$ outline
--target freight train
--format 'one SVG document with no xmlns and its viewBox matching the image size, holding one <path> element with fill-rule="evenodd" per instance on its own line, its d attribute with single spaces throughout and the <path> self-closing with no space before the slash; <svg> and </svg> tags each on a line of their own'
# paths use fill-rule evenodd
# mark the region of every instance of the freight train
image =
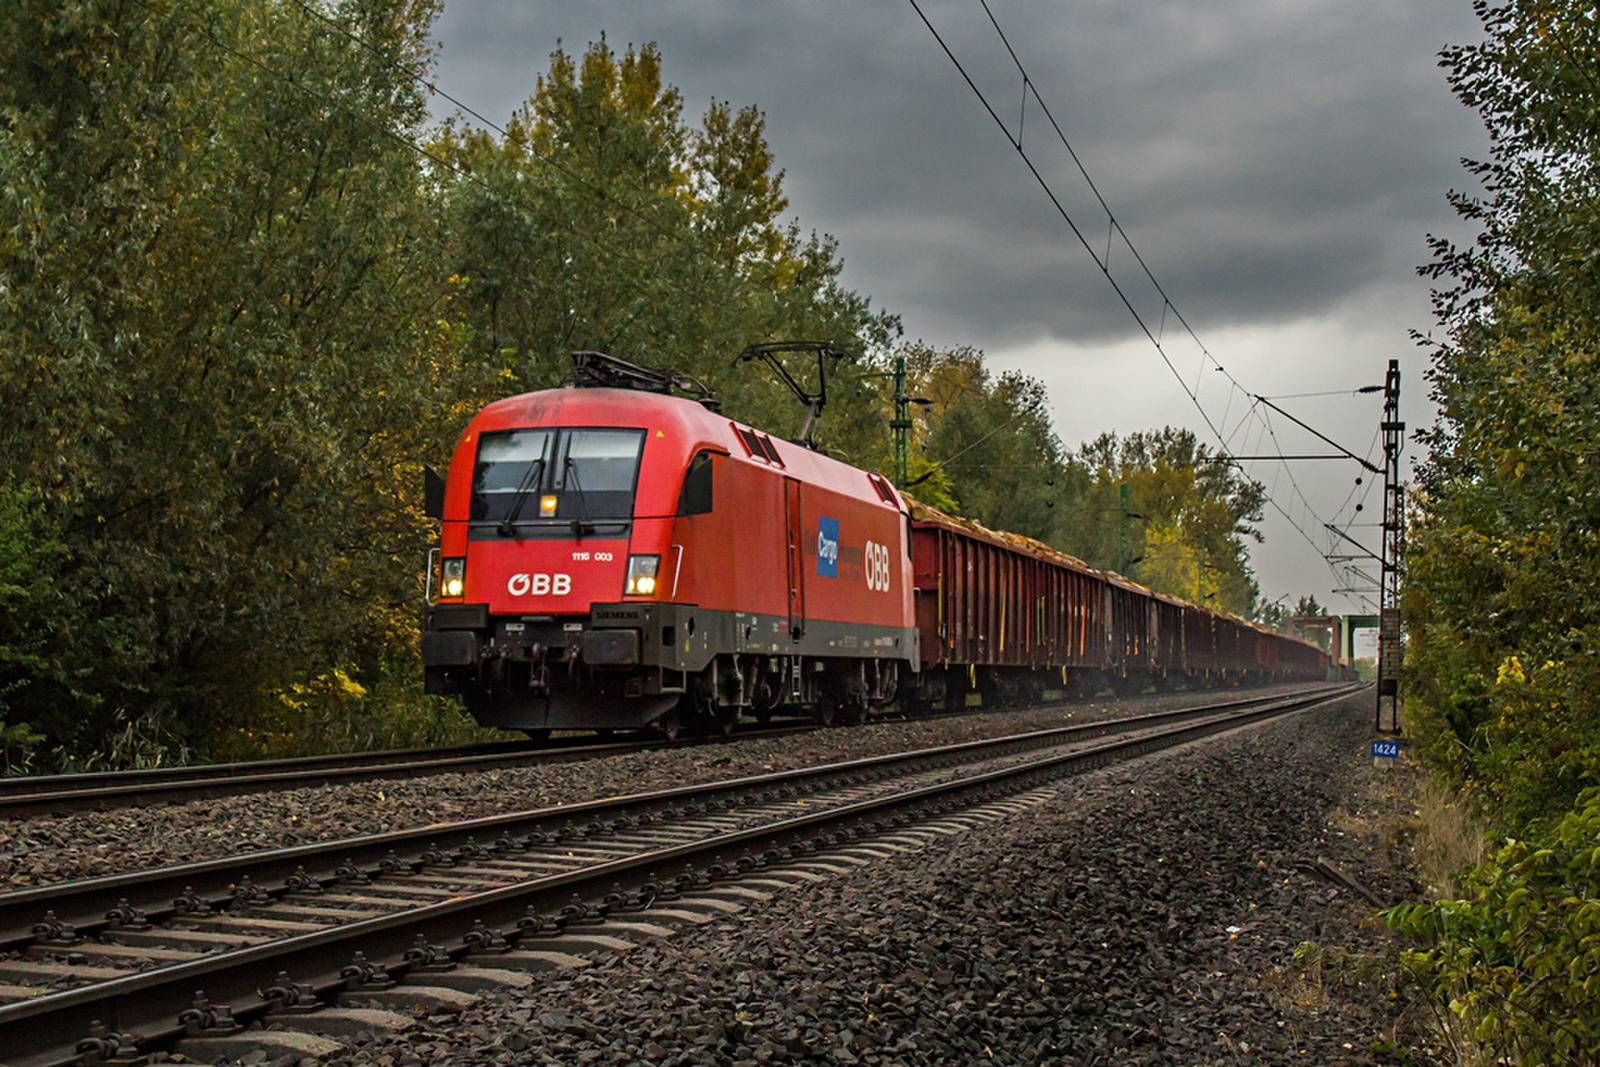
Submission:
<svg viewBox="0 0 1600 1067">
<path fill-rule="evenodd" d="M 579 354 L 577 385 L 507 398 L 483 408 L 464 430 L 442 483 L 431 484 L 429 513 L 443 521 L 439 546 L 432 554 L 421 648 L 427 692 L 460 695 L 479 723 L 543 736 L 553 729 L 655 729 L 673 737 L 683 727 L 730 729 L 741 716 L 804 715 L 822 723 L 855 722 L 889 708 L 1007 704 L 1063 694 L 1323 679 L 1328 657 L 1317 647 L 1149 589 L 1029 539 L 990 530 L 914 501 L 882 477 L 724 416 L 710 394 L 679 395 L 687 381 L 589 353 Z"/>
</svg>

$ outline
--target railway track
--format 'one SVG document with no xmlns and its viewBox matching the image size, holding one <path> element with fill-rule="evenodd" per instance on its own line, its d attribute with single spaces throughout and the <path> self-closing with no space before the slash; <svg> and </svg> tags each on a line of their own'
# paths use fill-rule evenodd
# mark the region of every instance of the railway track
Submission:
<svg viewBox="0 0 1600 1067">
<path fill-rule="evenodd" d="M 241 762 L 0 779 L 0 819 L 90 810 L 104 810 L 153 803 L 179 803 L 199 799 L 381 779 L 417 778 L 450 773 L 473 772 L 609 756 L 669 746 L 678 747 L 762 738 L 821 728 L 804 720 L 766 724 L 744 723 L 731 733 L 668 739 L 650 735 L 597 739 L 588 735 L 557 737 L 543 742 L 521 741 L 438 749 L 412 749 Z"/>
<path fill-rule="evenodd" d="M 508 742 L 444 749 L 396 750 L 257 761 L 0 779 L 0 819 L 48 813 L 105 809 L 371 780 L 421 777 L 586 759 L 668 746 L 686 746 L 777 735 L 816 727 L 798 720 L 791 724 L 751 725 L 734 733 L 667 739 L 651 735 L 599 740 L 589 736 L 560 737 L 544 742 Z"/>
<path fill-rule="evenodd" d="M 474 968 L 547 966 L 549 957 L 680 912 L 685 901 L 738 892 L 740 880 L 814 862 L 830 849 L 1047 785 L 1059 778 L 1342 696 L 1344 689 L 1163 712 L 775 774 L 32 889 L 0 895 L 0 999 L 0 1063 L 31 1067 L 123 1057 L 189 1037 L 217 1037 L 258 1019 L 303 1020 L 314 1030 L 319 1009 L 341 998 L 379 997 L 398 981 L 455 988 L 483 980 Z"/>
</svg>

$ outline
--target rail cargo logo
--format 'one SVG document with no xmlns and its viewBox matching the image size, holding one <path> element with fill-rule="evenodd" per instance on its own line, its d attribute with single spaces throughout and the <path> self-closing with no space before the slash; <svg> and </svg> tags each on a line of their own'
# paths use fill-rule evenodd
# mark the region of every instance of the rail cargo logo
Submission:
<svg viewBox="0 0 1600 1067">
<path fill-rule="evenodd" d="M 839 557 L 839 525 L 836 519 L 819 516 L 816 549 L 817 564 L 816 571 L 817 575 L 832 578 L 837 577 Z"/>
</svg>

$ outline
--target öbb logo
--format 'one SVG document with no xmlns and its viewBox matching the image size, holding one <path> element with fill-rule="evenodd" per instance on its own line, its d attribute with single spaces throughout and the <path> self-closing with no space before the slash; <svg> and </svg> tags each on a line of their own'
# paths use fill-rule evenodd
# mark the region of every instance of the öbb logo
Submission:
<svg viewBox="0 0 1600 1067">
<path fill-rule="evenodd" d="M 868 540 L 865 545 L 865 554 L 864 567 L 866 586 L 873 591 L 888 592 L 891 582 L 890 551 L 887 546 Z"/>
<path fill-rule="evenodd" d="M 817 561 L 816 570 L 817 575 L 833 578 L 837 577 L 839 557 L 839 525 L 836 519 L 819 516 L 816 550 Z"/>
<path fill-rule="evenodd" d="M 518 573 L 511 576 L 507 584 L 507 589 L 511 596 L 519 597 L 532 594 L 536 596 L 551 595 L 563 596 L 571 592 L 571 578 L 568 574 Z"/>
</svg>

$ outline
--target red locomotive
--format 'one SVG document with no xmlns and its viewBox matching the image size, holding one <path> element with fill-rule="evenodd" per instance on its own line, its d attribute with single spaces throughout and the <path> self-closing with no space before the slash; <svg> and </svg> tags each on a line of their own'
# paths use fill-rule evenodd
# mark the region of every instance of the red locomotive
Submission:
<svg viewBox="0 0 1600 1067">
<path fill-rule="evenodd" d="M 577 356 L 580 386 L 514 396 L 485 407 L 464 431 L 431 512 L 443 520 L 437 568 L 432 567 L 421 651 L 428 693 L 460 693 L 479 722 L 541 735 L 553 729 L 657 728 L 671 736 L 688 723 L 730 729 L 741 714 L 805 713 L 822 722 L 858 720 L 901 696 L 908 705 L 964 703 L 972 690 L 992 701 L 1114 684 L 1129 690 L 1176 680 L 1243 681 L 1324 676 L 1325 654 L 1308 645 L 1149 591 L 1028 539 L 999 534 L 908 501 L 883 477 L 725 418 L 711 398 L 673 395 L 693 382 L 587 352 Z"/>
</svg>

